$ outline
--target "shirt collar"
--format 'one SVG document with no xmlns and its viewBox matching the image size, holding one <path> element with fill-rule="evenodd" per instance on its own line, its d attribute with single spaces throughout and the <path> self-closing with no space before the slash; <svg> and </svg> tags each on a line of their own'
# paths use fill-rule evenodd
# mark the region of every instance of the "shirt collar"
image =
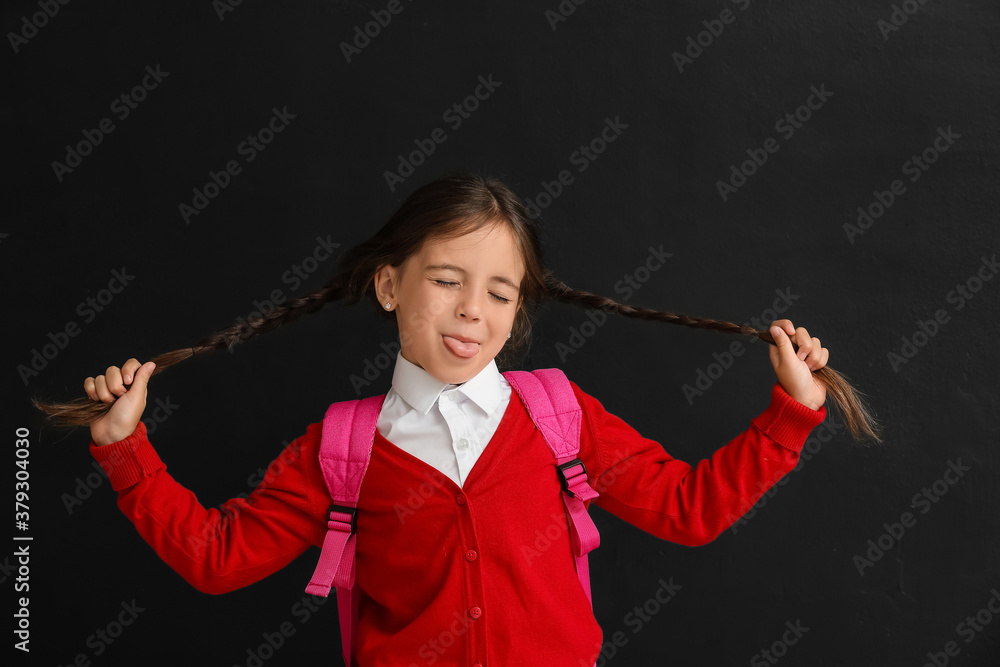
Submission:
<svg viewBox="0 0 1000 667">
<path fill-rule="evenodd" d="M 410 406 L 425 416 L 436 402 L 442 392 L 456 389 L 482 409 L 487 414 L 492 414 L 502 400 L 502 384 L 507 382 L 499 372 L 495 360 L 491 360 L 489 364 L 475 376 L 461 385 L 443 383 L 418 366 L 407 360 L 398 352 L 393 374 L 392 389 Z"/>
</svg>

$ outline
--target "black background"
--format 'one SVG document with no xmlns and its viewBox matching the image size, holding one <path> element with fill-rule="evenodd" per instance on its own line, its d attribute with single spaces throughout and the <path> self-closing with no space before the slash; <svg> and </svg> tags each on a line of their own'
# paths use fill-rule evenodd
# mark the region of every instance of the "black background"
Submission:
<svg viewBox="0 0 1000 667">
<path fill-rule="evenodd" d="M 1000 665 L 1000 615 L 967 643 L 956 627 L 985 606 L 1000 584 L 996 372 L 997 280 L 986 281 L 960 311 L 946 296 L 997 252 L 999 9 L 993 1 L 909 3 L 906 23 L 887 33 L 892 3 L 749 2 L 586 2 L 553 28 L 545 13 L 558 3 L 409 2 L 348 64 L 341 48 L 386 2 L 245 2 L 224 13 L 203 1 L 66 4 L 17 51 L 5 39 L 5 217 L 0 245 L 5 297 L 7 491 L 13 496 L 15 427 L 31 429 L 31 654 L 16 652 L 17 664 L 68 665 L 81 653 L 96 665 L 166 664 L 245 665 L 264 634 L 291 620 L 297 631 L 265 665 L 336 664 L 340 643 L 333 603 L 304 623 L 295 613 L 318 550 L 258 584 L 218 598 L 196 592 L 159 560 L 117 510 L 107 481 L 81 499 L 92 467 L 85 429 L 67 434 L 42 426 L 27 397 L 75 398 L 87 374 L 184 346 L 250 312 L 275 289 L 295 293 L 281 277 L 327 238 L 341 246 L 297 291 L 324 282 L 345 249 L 371 235 L 414 188 L 452 167 L 495 174 L 532 200 L 566 168 L 575 176 L 541 219 L 548 264 L 569 285 L 616 297 L 615 283 L 644 264 L 651 246 L 674 254 L 630 299 L 651 307 L 740 321 L 760 316 L 785 288 L 798 297 L 787 313 L 832 351 L 831 364 L 867 393 L 886 430 L 883 446 L 858 446 L 841 430 L 735 530 L 696 550 L 660 541 L 594 508 L 603 546 L 591 556 L 596 614 L 607 639 L 620 630 L 629 640 L 602 664 L 736 665 L 750 662 L 797 620 L 810 629 L 780 660 L 781 665 L 921 665 L 952 640 L 961 650 L 949 665 Z M 359 396 L 350 380 L 395 337 L 370 306 L 333 306 L 235 349 L 185 363 L 153 379 L 146 417 L 161 399 L 177 406 L 151 437 L 172 472 L 209 507 L 253 488 L 248 480 L 335 401 Z M 587 318 L 583 311 L 557 305 L 542 310 L 525 368 L 556 367 L 677 458 L 696 463 L 741 431 L 767 405 L 774 378 L 764 344 L 752 344 L 704 393 L 689 400 L 682 391 L 737 339 L 719 334 L 613 318 L 570 355 L 556 351 Z M 177 208 L 232 158 L 243 170 L 188 225 Z M 725 202 L 715 185 L 771 136 L 781 147 Z M 383 174 L 439 126 L 448 138 L 394 191 Z M 107 116 L 116 128 L 60 182 L 51 166 Z M 861 576 L 855 560 L 907 510 L 917 523 Z M 853 243 L 844 228 L 897 178 L 907 189 Z M 100 656 L 87 639 L 133 600 L 145 610 Z M 81 331 L 25 385 L 18 369 L 71 321 Z M 736 18 L 681 72 L 673 57 L 726 8 Z M 251 163 L 236 148 L 285 107 L 295 117 Z M 123 267 L 135 278 L 89 323 L 76 309 Z M 170 74 L 123 120 L 110 104 L 157 66 Z M 684 588 L 636 633 L 626 619 L 670 577 Z M 941 127 L 960 137 L 913 183 L 902 164 L 931 145 Z M 501 83 L 456 130 L 441 113 L 474 92 L 479 75 Z M 599 135 L 607 117 L 628 125 L 582 173 L 570 155 Z M 912 499 L 959 461 L 971 469 L 924 514 Z M 789 138 L 774 123 L 807 102 L 813 85 L 833 93 Z M 906 364 L 889 360 L 939 308 L 949 317 Z M 21 1 L 4 5 L 0 29 L 16 33 L 38 5 Z M 3 588 L 13 594 L 12 541 L 1 552 Z M 391 375 L 386 370 L 361 395 L 385 392 Z"/>
</svg>

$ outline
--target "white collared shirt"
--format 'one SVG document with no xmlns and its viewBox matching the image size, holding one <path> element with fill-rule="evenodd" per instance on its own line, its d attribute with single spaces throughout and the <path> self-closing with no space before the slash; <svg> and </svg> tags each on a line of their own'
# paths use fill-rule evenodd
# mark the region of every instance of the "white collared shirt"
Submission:
<svg viewBox="0 0 1000 667">
<path fill-rule="evenodd" d="M 443 383 L 397 353 L 391 388 L 387 394 L 377 421 L 378 432 L 394 445 L 434 467 L 461 487 L 495 432 L 508 406 L 512 390 L 493 360 L 477 375 L 460 385 Z"/>
</svg>

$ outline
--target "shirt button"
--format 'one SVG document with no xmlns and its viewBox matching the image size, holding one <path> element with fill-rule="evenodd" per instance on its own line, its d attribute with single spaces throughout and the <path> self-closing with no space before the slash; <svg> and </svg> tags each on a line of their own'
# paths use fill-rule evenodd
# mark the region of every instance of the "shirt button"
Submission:
<svg viewBox="0 0 1000 667">
<path fill-rule="evenodd" d="M 460 493 L 456 495 L 455 499 L 457 504 L 459 505 L 463 505 L 466 503 L 466 499 L 464 495 Z"/>
<path fill-rule="evenodd" d="M 469 611 L 470 615 L 473 619 L 477 619 L 481 617 L 482 613 L 481 608 L 477 606 L 473 606 Z"/>
<path fill-rule="evenodd" d="M 475 550 L 469 549 L 465 554 L 466 559 L 471 562 L 476 560 L 478 555 Z"/>
<path fill-rule="evenodd" d="M 469 446 L 469 441 L 465 438 L 460 438 L 456 444 L 456 448 L 460 451 L 466 451 Z"/>
</svg>

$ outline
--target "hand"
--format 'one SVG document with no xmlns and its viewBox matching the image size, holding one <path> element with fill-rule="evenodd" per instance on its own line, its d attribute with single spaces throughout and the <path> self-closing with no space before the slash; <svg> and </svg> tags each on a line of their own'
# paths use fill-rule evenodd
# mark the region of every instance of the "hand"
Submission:
<svg viewBox="0 0 1000 667">
<path fill-rule="evenodd" d="M 789 319 L 772 321 L 770 332 L 777 346 L 769 346 L 770 358 L 779 382 L 784 390 L 798 402 L 814 410 L 818 410 L 824 405 L 826 398 L 826 387 L 813 376 L 812 372 L 824 367 L 829 359 L 829 350 L 822 347 L 819 338 L 810 338 L 806 328 L 800 327 L 796 330 Z M 793 350 L 792 341 L 798 346 L 798 351 Z"/>
<path fill-rule="evenodd" d="M 104 416 L 90 424 L 92 438 L 97 445 L 104 445 L 120 441 L 132 434 L 137 426 L 145 406 L 148 381 L 155 367 L 155 363 L 149 362 L 142 364 L 132 357 L 120 369 L 113 366 L 109 367 L 104 375 L 86 378 L 83 389 L 92 400 L 115 404 Z M 132 385 L 127 390 L 125 385 Z"/>
</svg>

